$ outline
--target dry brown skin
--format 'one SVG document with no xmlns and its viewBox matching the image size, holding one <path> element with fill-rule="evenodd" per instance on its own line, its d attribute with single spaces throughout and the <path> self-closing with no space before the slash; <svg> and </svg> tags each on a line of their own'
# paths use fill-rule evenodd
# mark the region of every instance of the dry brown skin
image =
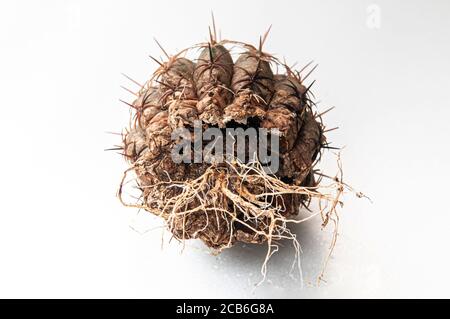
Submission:
<svg viewBox="0 0 450 319">
<path fill-rule="evenodd" d="M 308 206 L 311 199 L 316 198 L 322 203 L 320 211 L 314 214 L 322 216 L 324 226 L 334 218 L 344 186 L 338 177 L 329 185 L 318 185 L 313 168 L 319 154 L 325 143 L 324 128 L 320 121 L 320 115 L 314 114 L 308 95 L 308 90 L 302 83 L 299 73 L 295 73 L 285 66 L 286 74 L 273 74 L 271 64 L 280 63 L 271 56 L 249 45 L 243 45 L 244 50 L 234 63 L 224 44 L 232 41 L 218 43 L 213 38 L 210 43 L 202 45 L 202 51 L 195 62 L 176 55 L 168 58 L 167 62 L 161 64 L 153 77 L 139 93 L 132 106 L 136 110 L 134 123 L 124 136 L 123 143 L 124 154 L 131 164 L 123 179 L 132 171 L 136 172 L 138 186 L 143 193 L 139 204 L 125 205 L 142 208 L 163 218 L 176 239 L 183 240 L 194 238 L 201 239 L 206 245 L 219 252 L 238 241 L 250 243 L 268 242 L 268 252 L 266 261 L 277 248 L 277 241 L 290 238 L 298 251 L 298 241 L 285 225 L 304 221 L 293 219 L 301 206 Z M 201 120 L 204 127 L 250 126 L 279 129 L 281 168 L 275 175 L 266 174 L 257 160 L 246 164 L 236 161 L 231 161 L 220 164 L 175 164 L 171 158 L 171 149 L 176 141 L 171 141 L 171 133 L 175 128 L 182 127 L 192 128 L 194 120 Z M 122 202 L 122 182 L 119 194 Z M 262 270 L 265 275 L 265 263 Z"/>
<path fill-rule="evenodd" d="M 234 71 L 231 88 L 236 95 L 234 100 L 225 110 L 225 123 L 233 120 L 239 123 L 246 124 L 247 119 L 253 117 L 264 118 L 267 106 L 274 93 L 274 83 L 273 74 L 269 62 L 262 57 L 259 51 L 254 50 L 250 50 L 241 54 L 234 65 Z"/>
<path fill-rule="evenodd" d="M 196 86 L 199 99 L 197 106 L 197 110 L 200 115 L 200 118 L 203 122 L 223 127 L 223 110 L 228 105 L 232 98 L 232 94 L 229 89 L 233 72 L 233 61 L 229 52 L 223 45 L 213 42 L 203 49 L 198 59 L 193 76 Z"/>
</svg>

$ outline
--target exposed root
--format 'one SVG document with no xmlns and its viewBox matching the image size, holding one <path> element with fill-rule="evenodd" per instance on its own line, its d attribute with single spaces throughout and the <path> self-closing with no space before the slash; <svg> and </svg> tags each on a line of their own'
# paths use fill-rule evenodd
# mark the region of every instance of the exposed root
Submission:
<svg viewBox="0 0 450 319">
<path fill-rule="evenodd" d="M 231 247 L 236 240 L 258 243 L 266 242 L 267 252 L 261 268 L 262 278 L 258 285 L 266 279 L 268 260 L 278 251 L 281 240 L 291 240 L 295 250 L 295 259 L 293 267 L 297 266 L 302 284 L 303 280 L 300 259 L 301 247 L 298 240 L 288 227 L 289 224 L 298 224 L 303 223 L 320 215 L 323 229 L 331 223 L 334 228 L 328 254 L 318 279 L 321 282 L 330 257 L 336 244 L 339 222 L 338 208 L 343 206 L 342 197 L 345 190 L 355 191 L 344 183 L 341 161 L 338 154 L 338 174 L 333 178 L 317 173 L 328 179 L 330 183 L 323 183 L 319 186 L 310 187 L 286 184 L 278 178 L 265 172 L 259 161 L 255 160 L 248 163 L 243 163 L 237 160 L 219 165 L 210 165 L 199 178 L 182 181 L 172 180 L 168 173 L 166 179 L 158 181 L 151 185 L 139 186 L 143 195 L 137 203 L 126 203 L 123 198 L 123 189 L 131 181 L 126 181 L 129 173 L 137 168 L 139 163 L 125 171 L 117 196 L 125 206 L 144 209 L 164 219 L 168 230 L 181 242 L 194 238 L 207 238 L 206 242 L 214 243 L 210 246 L 215 254 L 227 248 Z M 296 219 L 294 214 L 286 214 L 285 195 L 300 196 L 308 201 L 317 200 L 319 210 L 302 219 Z"/>
</svg>

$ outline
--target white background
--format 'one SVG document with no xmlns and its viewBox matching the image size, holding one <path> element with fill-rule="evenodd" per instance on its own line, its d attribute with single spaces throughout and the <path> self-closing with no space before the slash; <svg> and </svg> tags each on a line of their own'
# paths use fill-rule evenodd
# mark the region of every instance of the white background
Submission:
<svg viewBox="0 0 450 319">
<path fill-rule="evenodd" d="M 55 1 L 2 1 L 0 5 L 0 131 L 1 135 L 0 232 L 0 297 L 239 297 L 449 297 L 450 273 L 450 212 L 447 204 L 449 175 L 450 9 L 449 1 L 373 1 L 380 7 L 380 29 L 367 25 L 369 1 Z M 190 242 L 182 253 L 179 244 L 165 242 L 161 250 L 161 222 L 147 214 L 122 207 L 114 194 L 126 165 L 120 156 L 103 150 L 118 142 L 118 138 L 104 132 L 121 130 L 127 123 L 129 112 L 117 99 L 132 99 L 119 85 L 134 86 L 119 74 L 123 72 L 144 83 L 156 66 L 147 55 L 162 55 L 153 41 L 154 36 L 171 52 L 205 40 L 212 9 L 223 37 L 255 43 L 269 25 L 274 24 L 265 50 L 303 65 L 312 60 L 320 64 L 311 79 L 317 79 L 314 92 L 321 101 L 321 110 L 333 105 L 337 108 L 325 117 L 326 125 L 341 127 L 327 136 L 337 146 L 346 146 L 343 155 L 346 181 L 369 195 L 374 203 L 348 195 L 341 216 L 341 229 L 338 244 L 326 274 L 326 282 L 317 287 L 316 280 L 328 244 L 331 229 L 321 231 L 318 219 L 295 229 L 303 247 L 302 263 L 307 286 L 301 290 L 299 281 L 289 276 L 293 250 L 287 245 L 269 264 L 268 280 L 255 290 L 266 247 L 238 246 L 214 257 L 199 243 Z M 333 156 L 327 156 L 321 166 L 331 174 L 335 169 Z"/>
</svg>

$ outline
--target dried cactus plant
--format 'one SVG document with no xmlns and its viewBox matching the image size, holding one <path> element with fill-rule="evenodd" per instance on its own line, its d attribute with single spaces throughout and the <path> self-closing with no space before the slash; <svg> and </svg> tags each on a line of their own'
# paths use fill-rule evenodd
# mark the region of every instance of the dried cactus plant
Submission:
<svg viewBox="0 0 450 319">
<path fill-rule="evenodd" d="M 180 241 L 196 238 L 201 240 L 217 253 L 237 242 L 268 244 L 267 258 L 263 266 L 264 275 L 267 260 L 277 250 L 280 240 L 291 239 L 298 253 L 299 245 L 295 235 L 286 226 L 290 223 L 300 223 L 319 214 L 325 227 L 330 220 L 337 224 L 337 206 L 342 204 L 340 198 L 345 187 L 340 176 L 331 179 L 328 184 L 322 180 L 323 175 L 315 167 L 324 148 L 329 148 L 324 134 L 326 130 L 321 120 L 321 115 L 312 99 L 311 84 L 304 83 L 309 74 L 301 76 L 306 70 L 295 71 L 275 57 L 263 51 L 268 32 L 261 37 L 257 47 L 241 42 L 217 39 L 214 25 L 208 42 L 199 44 L 171 56 L 162 49 L 166 58 L 164 62 L 154 59 L 160 66 L 140 89 L 134 102 L 128 104 L 133 110 L 133 121 L 123 135 L 123 142 L 120 148 L 131 166 L 124 174 L 119 191 L 119 197 L 124 205 L 141 208 L 164 219 L 169 231 Z M 231 127 L 276 129 L 280 142 L 279 153 L 280 165 L 278 171 L 273 173 L 264 170 L 258 158 L 250 158 L 245 163 L 232 157 L 220 162 L 178 163 L 173 160 L 172 150 L 177 141 L 172 138 L 172 133 L 179 128 L 188 129 L 192 134 L 196 121 L 203 128 L 217 128 L 223 130 Z M 125 203 L 122 197 L 124 184 L 130 172 L 136 173 L 134 180 L 142 194 L 137 203 Z M 320 203 L 318 211 L 303 219 L 295 219 L 301 207 L 307 207 L 313 198 Z M 201 50 L 196 59 L 191 60 L 186 57 L 196 51 Z M 232 55 L 238 54 L 234 61 Z"/>
</svg>

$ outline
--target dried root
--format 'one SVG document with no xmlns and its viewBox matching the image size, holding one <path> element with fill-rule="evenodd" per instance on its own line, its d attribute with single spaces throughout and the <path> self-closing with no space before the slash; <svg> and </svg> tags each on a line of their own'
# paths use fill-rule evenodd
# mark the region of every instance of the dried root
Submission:
<svg viewBox="0 0 450 319">
<path fill-rule="evenodd" d="M 145 209 L 162 218 L 166 221 L 167 228 L 178 241 L 183 242 L 188 239 L 200 238 L 217 253 L 232 246 L 236 241 L 261 244 L 265 242 L 268 248 L 261 272 L 263 277 L 261 283 L 266 278 L 267 262 L 274 253 L 278 251 L 280 240 L 291 240 L 294 246 L 301 275 L 299 256 L 300 252 L 300 244 L 289 228 L 289 224 L 299 224 L 318 216 L 322 219 L 322 226 L 326 227 L 330 222 L 335 226 L 329 254 L 319 279 L 323 278 L 323 272 L 336 242 L 338 233 L 338 208 L 343 205 L 342 198 L 345 189 L 354 191 L 342 182 L 342 170 L 340 166 L 340 175 L 330 179 L 329 183 L 311 187 L 286 184 L 278 178 L 267 174 L 262 168 L 259 161 L 244 163 L 233 161 L 218 166 L 214 165 L 209 166 L 202 175 L 196 178 L 182 181 L 172 180 L 168 174 L 166 179 L 155 181 L 152 185 L 140 186 L 143 196 L 139 204 L 128 204 L 122 198 L 122 189 L 128 173 L 134 170 L 139 171 L 142 163 L 136 163 L 134 167 L 126 171 L 119 190 L 119 198 L 125 206 Z M 295 211 L 300 208 L 299 203 L 309 202 L 317 199 L 320 210 L 302 219 L 295 219 Z"/>
</svg>

